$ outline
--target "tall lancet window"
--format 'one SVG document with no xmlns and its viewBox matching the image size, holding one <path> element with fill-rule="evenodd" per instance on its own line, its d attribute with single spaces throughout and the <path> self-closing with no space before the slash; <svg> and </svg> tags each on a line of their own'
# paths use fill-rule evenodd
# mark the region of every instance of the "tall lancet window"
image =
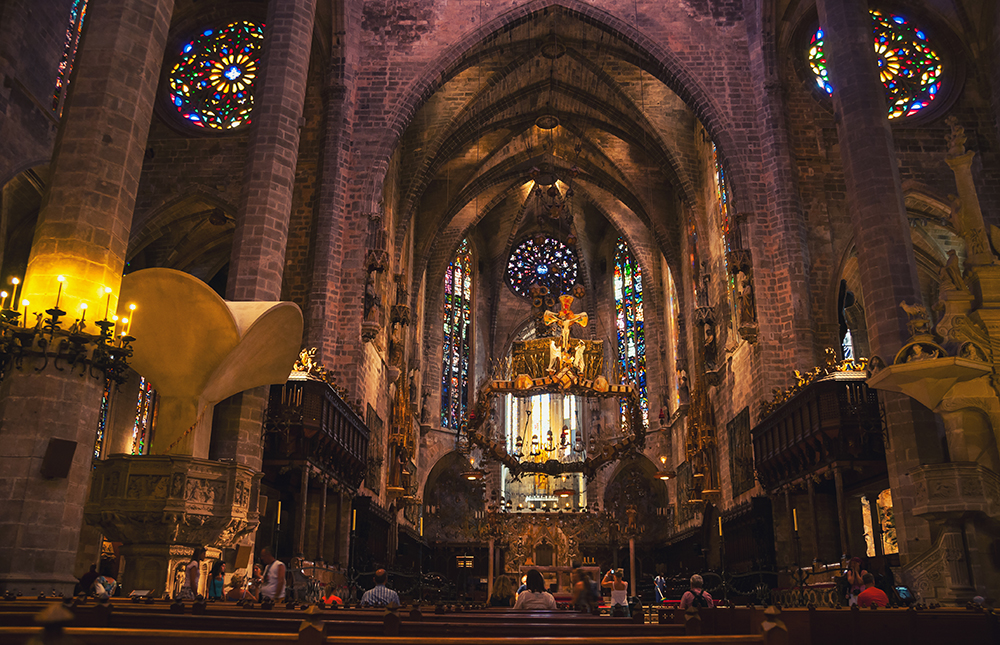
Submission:
<svg viewBox="0 0 1000 645">
<path fill-rule="evenodd" d="M 624 239 L 620 238 L 617 243 L 613 283 L 616 307 L 616 319 L 620 372 L 623 380 L 634 383 L 639 391 L 644 425 L 648 426 L 648 400 L 647 395 L 642 272 L 639 265 Z"/>
<path fill-rule="evenodd" d="M 445 293 L 443 329 L 444 333 L 442 381 L 441 418 L 442 427 L 460 429 L 467 408 L 472 316 L 472 254 L 467 240 L 463 240 L 446 271 L 444 289 Z"/>
<path fill-rule="evenodd" d="M 57 68 L 57 75 L 52 100 L 52 110 L 61 117 L 72 72 L 80 41 L 87 8 L 87 0 L 73 0 L 70 10 L 65 38 L 64 51 Z"/>
</svg>

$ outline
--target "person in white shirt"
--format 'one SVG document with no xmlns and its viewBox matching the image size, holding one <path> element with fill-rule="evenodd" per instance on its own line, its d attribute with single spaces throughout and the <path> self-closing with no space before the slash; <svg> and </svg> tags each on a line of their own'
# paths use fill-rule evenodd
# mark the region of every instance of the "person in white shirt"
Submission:
<svg viewBox="0 0 1000 645">
<path fill-rule="evenodd" d="M 545 591 L 545 583 L 543 578 L 538 570 L 532 569 L 527 574 L 526 584 L 528 589 L 518 595 L 514 609 L 548 609 L 553 610 L 557 608 L 554 597 L 549 593 Z"/>
<path fill-rule="evenodd" d="M 615 615 L 615 607 L 619 607 L 626 617 L 630 616 L 628 600 L 628 583 L 623 580 L 623 569 L 619 568 L 615 570 L 609 570 L 602 582 L 602 586 L 611 588 L 611 597 L 612 615 Z"/>
<path fill-rule="evenodd" d="M 261 549 L 261 560 L 265 566 L 260 592 L 260 598 L 268 598 L 276 602 L 283 600 L 285 595 L 286 569 L 285 565 L 275 558 L 268 546 Z"/>
<path fill-rule="evenodd" d="M 200 569 L 201 563 L 206 556 L 206 548 L 199 547 L 194 550 L 191 561 L 185 566 L 185 577 L 183 585 L 177 595 L 178 599 L 185 600 L 197 600 L 200 581 Z"/>
</svg>

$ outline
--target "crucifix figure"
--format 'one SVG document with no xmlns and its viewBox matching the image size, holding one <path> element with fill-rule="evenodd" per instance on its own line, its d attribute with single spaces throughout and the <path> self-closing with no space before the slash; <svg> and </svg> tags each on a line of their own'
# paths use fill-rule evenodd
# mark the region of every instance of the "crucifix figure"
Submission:
<svg viewBox="0 0 1000 645">
<path fill-rule="evenodd" d="M 574 323 L 586 328 L 588 321 L 588 315 L 585 311 L 578 314 L 571 311 L 571 305 L 574 299 L 572 295 L 566 294 L 559 297 L 562 307 L 559 312 L 545 311 L 543 317 L 543 323 L 549 326 L 558 324 L 561 329 L 561 358 L 565 361 L 569 361 L 571 356 L 570 351 L 570 330 Z"/>
</svg>

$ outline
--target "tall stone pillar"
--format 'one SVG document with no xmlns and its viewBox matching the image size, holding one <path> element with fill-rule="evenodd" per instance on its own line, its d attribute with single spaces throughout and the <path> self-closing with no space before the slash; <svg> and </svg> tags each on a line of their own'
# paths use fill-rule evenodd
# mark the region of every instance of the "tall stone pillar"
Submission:
<svg viewBox="0 0 1000 645">
<path fill-rule="evenodd" d="M 312 245 L 313 271 L 311 277 L 304 333 L 307 345 L 318 347 L 321 361 L 338 372 L 341 364 L 348 363 L 338 353 L 340 339 L 352 336 L 355 344 L 359 336 L 359 330 L 339 330 L 336 322 L 342 306 L 350 297 L 357 307 L 359 325 L 363 314 L 359 304 L 362 300 L 360 291 L 344 295 L 341 264 L 349 244 L 345 239 L 349 226 L 346 211 L 346 199 L 350 159 L 349 148 L 353 132 L 355 101 L 355 81 L 352 71 L 357 62 L 358 37 L 362 33 L 360 3 L 339 3 L 335 11 L 332 39 L 334 44 L 323 97 L 325 111 L 319 185 L 317 190 L 316 221 Z M 340 373 L 342 383 L 354 382 Z"/>
<path fill-rule="evenodd" d="M 872 24 L 866 0 L 817 0 L 820 22 L 827 36 L 824 40 L 832 85 L 835 116 L 858 257 L 871 352 L 889 362 L 909 335 L 899 302 L 920 303 L 921 298 L 893 140 L 873 42 Z M 887 462 L 896 515 L 901 561 L 904 565 L 932 542 L 928 524 L 911 514 L 915 492 L 907 473 L 920 464 L 941 460 L 942 456 L 933 416 L 930 411 L 904 395 L 883 392 L 888 430 Z"/>
<path fill-rule="evenodd" d="M 102 289 L 109 286 L 118 295 L 136 193 L 173 4 L 173 0 L 92 0 L 69 98 L 55 148 L 51 183 L 38 219 L 22 296 L 37 311 L 55 304 L 57 274 L 67 276 L 60 304 L 72 322 L 84 302 L 95 312 L 103 306 Z M 52 589 L 70 593 L 76 580 L 72 576 L 91 466 L 102 385 L 99 379 L 49 369 L 38 372 L 33 369 L 13 370 L 0 387 L 0 536 L 0 588 L 17 589 L 27 595 Z M 65 439 L 73 449 L 72 465 L 66 477 L 44 478 L 39 471 L 51 439 Z"/>
<path fill-rule="evenodd" d="M 227 299 L 235 301 L 275 301 L 280 300 L 289 221 L 293 200 L 293 193 L 315 12 L 315 0 L 271 0 L 268 5 L 261 77 L 255 93 L 255 104 L 242 190 L 232 248 Z M 255 388 L 228 398 L 216 407 L 213 441 L 217 445 L 212 458 L 229 458 L 259 470 L 261 466 L 261 427 L 267 392 L 267 388 Z"/>
<path fill-rule="evenodd" d="M 797 179 L 785 115 L 785 106 L 776 52 L 774 18 L 766 9 L 770 4 L 761 0 L 752 0 L 745 3 L 751 72 L 753 76 L 761 145 L 762 169 L 761 195 L 751 201 L 758 204 L 748 222 L 753 250 L 755 290 L 759 293 L 770 293 L 772 297 L 758 299 L 756 303 L 759 322 L 762 366 L 760 372 L 764 379 L 773 379 L 789 373 L 789 368 L 808 369 L 816 365 L 810 289 L 810 262 L 805 218 L 798 192 Z M 764 385 L 765 391 L 782 383 Z"/>
</svg>

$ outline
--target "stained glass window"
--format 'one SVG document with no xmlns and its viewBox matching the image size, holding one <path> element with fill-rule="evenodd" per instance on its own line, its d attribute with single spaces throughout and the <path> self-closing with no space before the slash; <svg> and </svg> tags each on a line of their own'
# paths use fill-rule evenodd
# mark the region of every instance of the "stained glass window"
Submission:
<svg viewBox="0 0 1000 645">
<path fill-rule="evenodd" d="M 569 247 L 555 238 L 545 237 L 540 239 L 530 238 L 518 245 L 509 258 L 507 270 L 507 278 L 512 289 L 518 294 L 524 297 L 530 297 L 529 288 L 535 282 L 548 288 L 551 295 L 558 296 L 568 292 L 576 282 L 578 270 L 578 262 L 575 252 Z"/>
<path fill-rule="evenodd" d="M 73 0 L 65 36 L 64 51 L 57 68 L 57 76 L 52 101 L 52 110 L 61 117 L 79 44 L 87 9 L 87 0 Z"/>
<path fill-rule="evenodd" d="M 441 412 L 441 426 L 458 430 L 461 426 L 467 409 L 470 356 L 470 335 L 472 320 L 472 255 L 467 239 L 460 245 L 453 260 L 445 272 L 444 334 Z"/>
<path fill-rule="evenodd" d="M 144 378 L 140 377 L 132 439 L 131 454 L 136 455 L 148 454 L 149 444 L 154 419 L 155 401 L 156 394 L 151 384 Z"/>
<path fill-rule="evenodd" d="M 638 388 L 644 425 L 648 426 L 648 403 L 646 381 L 646 369 L 642 277 L 642 271 L 624 239 L 619 238 L 616 250 L 613 284 L 616 307 L 616 320 L 619 358 L 621 375 L 624 381 L 633 383 Z"/>
<path fill-rule="evenodd" d="M 940 92 L 943 73 L 943 65 L 939 54 L 930 46 L 927 35 L 922 29 L 901 16 L 872 10 L 874 47 L 877 54 L 881 80 L 885 88 L 888 107 L 888 119 L 894 119 L 914 115 L 931 104 Z M 829 95 L 835 90 L 829 75 L 824 48 L 825 32 L 819 28 L 812 36 L 807 55 L 807 59 L 819 87 Z"/>
<path fill-rule="evenodd" d="M 719 157 L 716 145 L 712 143 L 712 150 L 716 195 L 719 208 L 719 214 L 723 265 L 726 278 L 727 297 L 730 303 L 730 309 L 735 320 L 735 309 L 732 305 L 735 300 L 735 275 L 729 270 L 728 255 L 732 250 L 730 233 L 731 219 L 732 197 L 725 170 Z"/>
<path fill-rule="evenodd" d="M 181 46 L 178 60 L 169 73 L 169 101 L 180 116 L 196 126 L 216 130 L 231 130 L 250 123 L 253 106 L 253 86 L 257 75 L 263 39 L 263 24 L 242 20 L 233 22 L 219 29 L 206 28 Z"/>
<path fill-rule="evenodd" d="M 107 379 L 104 387 L 98 421 L 97 434 L 94 447 L 94 458 L 99 460 L 102 452 L 106 434 L 111 392 L 111 380 Z"/>
</svg>

